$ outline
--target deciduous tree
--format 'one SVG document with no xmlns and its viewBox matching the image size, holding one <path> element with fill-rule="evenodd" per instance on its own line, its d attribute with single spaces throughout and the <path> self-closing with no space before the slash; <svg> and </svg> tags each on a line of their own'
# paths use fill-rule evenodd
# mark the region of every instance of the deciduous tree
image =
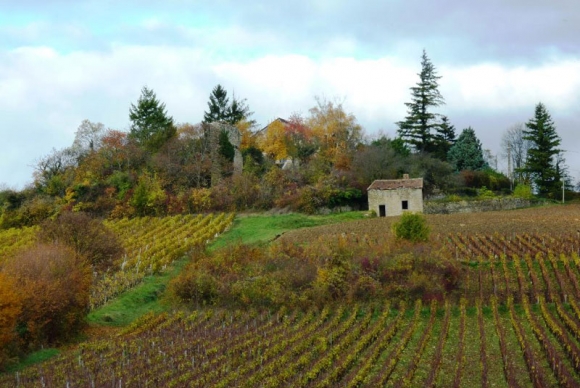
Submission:
<svg viewBox="0 0 580 388">
<path fill-rule="evenodd" d="M 502 156 L 508 159 L 508 164 L 510 168 L 508 172 L 511 176 L 509 178 L 519 184 L 526 184 L 529 180 L 529 175 L 524 169 L 527 158 L 528 152 L 531 146 L 531 141 L 524 139 L 524 123 L 518 123 L 507 129 L 502 136 L 502 141 L 501 145 L 502 149 Z"/>
<path fill-rule="evenodd" d="M 91 218 L 89 215 L 81 212 L 62 212 L 55 220 L 50 219 L 43 222 L 38 235 L 40 240 L 44 243 L 58 243 L 66 245 L 72 248 L 78 256 L 83 257 L 92 266 L 94 270 L 104 271 L 110 268 L 116 260 L 120 258 L 124 252 L 122 245 L 114 233 L 107 228 L 100 220 Z"/>
<path fill-rule="evenodd" d="M 264 132 L 260 138 L 259 143 L 260 147 L 266 155 L 275 161 L 284 159 L 289 156 L 288 147 L 288 141 L 286 127 L 287 120 L 277 119 L 269 124 L 264 130 Z"/>
<path fill-rule="evenodd" d="M 310 109 L 310 116 L 307 121 L 307 125 L 311 128 L 313 134 L 320 145 L 320 156 L 329 162 L 337 169 L 348 169 L 351 163 L 352 157 L 361 141 L 362 137 L 362 128 L 358 123 L 356 118 L 353 114 L 345 112 L 341 103 L 335 103 L 324 99 L 316 98 L 317 105 Z"/>
<path fill-rule="evenodd" d="M 75 138 L 73 142 L 72 148 L 79 156 L 83 156 L 87 154 L 98 150 L 102 144 L 102 138 L 105 136 L 106 132 L 105 126 L 101 123 L 94 123 L 86 119 L 82 121 L 75 133 Z"/>
</svg>

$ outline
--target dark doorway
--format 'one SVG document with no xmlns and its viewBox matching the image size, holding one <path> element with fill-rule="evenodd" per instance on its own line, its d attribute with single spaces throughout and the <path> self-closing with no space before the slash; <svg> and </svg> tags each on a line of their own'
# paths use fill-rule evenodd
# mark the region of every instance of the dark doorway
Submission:
<svg viewBox="0 0 580 388">
<path fill-rule="evenodd" d="M 386 206 L 384 205 L 379 205 L 379 216 L 382 217 L 386 217 Z"/>
<path fill-rule="evenodd" d="M 408 202 L 407 200 L 403 200 L 402 203 L 402 209 L 404 210 L 408 210 Z"/>
</svg>

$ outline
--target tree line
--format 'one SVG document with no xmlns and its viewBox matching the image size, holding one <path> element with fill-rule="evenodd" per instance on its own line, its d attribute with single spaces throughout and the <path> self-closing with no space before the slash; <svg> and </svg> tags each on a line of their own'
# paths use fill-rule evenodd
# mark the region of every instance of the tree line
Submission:
<svg viewBox="0 0 580 388">
<path fill-rule="evenodd" d="M 317 98 L 307 115 L 294 114 L 290 117 L 276 119 L 262 129 L 258 127 L 246 99 L 231 97 L 222 85 L 215 86 L 209 96 L 208 107 L 200 124 L 176 123 L 152 89 L 144 87 L 139 98 L 129 109 L 130 128 L 128 132 L 105 128 L 104 124 L 84 120 L 78 128 L 72 146 L 54 151 L 36 162 L 33 184 L 22 191 L 0 190 L 1 227 L 30 225 L 66 210 L 82 211 L 101 217 L 125 217 L 211 211 L 281 208 L 309 212 L 346 205 L 363 208 L 366 203 L 366 189 L 374 179 L 394 179 L 406 174 L 425 178 L 425 195 L 462 194 L 472 195 L 483 186 L 494 191 L 508 193 L 514 184 L 525 185 L 540 196 L 556 198 L 562 181 L 569 181 L 555 125 L 546 107 L 541 102 L 537 105 L 533 116 L 525 125 L 510 128 L 504 135 L 503 147 L 510 167 L 507 175 L 493 169 L 473 128 L 465 128 L 457 135 L 449 117 L 436 112 L 446 102 L 438 89 L 440 76 L 424 50 L 418 82 L 410 88 L 411 96 L 404 119 L 397 123 L 397 135 L 393 138 L 381 135 L 369 139 L 353 113 L 346 112 L 341 102 Z M 239 146 L 244 162 L 243 175 L 234 177 L 232 163 L 235 148 L 225 133 L 219 135 L 219 171 L 223 180 L 212 184 L 211 175 L 215 167 L 209 133 L 212 122 L 221 122 L 236 127 L 242 140 Z"/>
</svg>

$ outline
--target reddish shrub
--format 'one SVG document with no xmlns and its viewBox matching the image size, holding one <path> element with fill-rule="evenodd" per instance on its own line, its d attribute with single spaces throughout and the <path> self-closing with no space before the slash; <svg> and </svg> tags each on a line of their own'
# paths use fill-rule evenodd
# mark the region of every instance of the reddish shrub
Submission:
<svg viewBox="0 0 580 388">
<path fill-rule="evenodd" d="M 98 271 L 103 271 L 109 268 L 113 264 L 116 259 L 121 257 L 124 252 L 123 248 L 115 234 L 104 226 L 101 221 L 92 218 L 85 213 L 79 212 L 64 212 L 55 220 L 48 220 L 43 223 L 38 236 L 40 241 L 44 243 L 57 243 L 64 244 L 70 247 L 79 255 L 84 257 L 91 266 Z"/>
<path fill-rule="evenodd" d="M 9 358 L 11 345 L 13 345 L 16 338 L 16 330 L 17 320 L 22 308 L 22 298 L 21 293 L 17 292 L 14 282 L 10 277 L 0 272 L 0 371 L 3 367 Z"/>
<path fill-rule="evenodd" d="M 89 298 L 89 289 L 91 282 L 91 274 L 89 266 L 70 248 L 63 245 L 51 244 L 39 244 L 24 251 L 5 263 L 3 273 L 12 279 L 22 298 L 22 310 L 18 317 L 19 332 L 24 345 L 35 346 L 56 342 L 67 339 L 76 334 L 83 324 L 87 309 Z"/>
</svg>

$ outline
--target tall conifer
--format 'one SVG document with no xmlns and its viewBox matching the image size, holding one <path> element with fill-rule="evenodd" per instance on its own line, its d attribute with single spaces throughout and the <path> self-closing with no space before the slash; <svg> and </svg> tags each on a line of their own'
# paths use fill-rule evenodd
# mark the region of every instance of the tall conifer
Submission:
<svg viewBox="0 0 580 388">
<path fill-rule="evenodd" d="M 538 103 L 535 108 L 535 116 L 526 123 L 527 130 L 523 131 L 523 139 L 531 142 L 531 146 L 528 151 L 526 163 L 523 170 L 529 173 L 536 188 L 539 194 L 544 196 L 558 189 L 564 168 L 558 157 L 561 151 L 558 147 L 561 141 L 556 131 L 554 123 L 549 113 L 546 108 L 542 103 Z"/>
<path fill-rule="evenodd" d="M 143 148 L 151 152 L 157 152 L 165 142 L 174 136 L 176 132 L 172 117 L 168 116 L 165 109 L 165 105 L 158 100 L 153 90 L 149 89 L 145 86 L 139 99 L 137 105 L 131 104 L 130 113 L 131 126 L 129 134 L 129 138 L 134 140 Z"/>
<path fill-rule="evenodd" d="M 419 74 L 420 79 L 416 86 L 411 87 L 411 102 L 405 103 L 408 108 L 408 113 L 405 120 L 397 123 L 399 127 L 398 132 L 399 136 L 408 144 L 412 145 L 417 152 L 432 152 L 434 148 L 434 131 L 438 128 L 439 124 L 437 119 L 438 114 L 431 112 L 430 108 L 439 106 L 444 104 L 444 100 L 438 89 L 438 81 L 441 77 L 437 75 L 436 70 L 427 55 L 425 50 L 423 50 L 421 65 L 422 68 Z"/>
</svg>

